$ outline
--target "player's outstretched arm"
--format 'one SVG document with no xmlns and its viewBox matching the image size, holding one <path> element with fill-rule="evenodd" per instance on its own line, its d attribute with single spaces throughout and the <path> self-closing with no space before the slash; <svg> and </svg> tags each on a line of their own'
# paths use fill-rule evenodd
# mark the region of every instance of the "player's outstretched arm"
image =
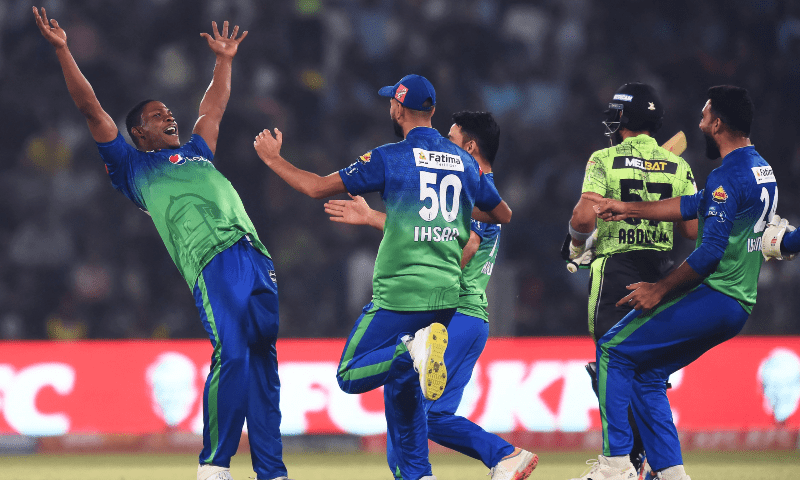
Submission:
<svg viewBox="0 0 800 480">
<path fill-rule="evenodd" d="M 330 215 L 330 220 L 335 222 L 356 225 L 368 225 L 378 230 L 383 231 L 387 214 L 371 209 L 363 197 L 351 195 L 352 200 L 331 200 L 325 203 L 324 208 L 326 213 Z"/>
<path fill-rule="evenodd" d="M 604 198 L 594 207 L 597 217 L 605 221 L 619 221 L 628 218 L 637 218 L 660 221 L 674 222 L 682 220 L 681 209 L 680 210 L 681 196 L 657 201 L 647 202 L 624 202 L 613 199 Z"/>
<path fill-rule="evenodd" d="M 231 86 L 231 71 L 232 59 L 237 53 L 239 44 L 247 36 L 248 30 L 238 36 L 239 26 L 235 26 L 229 36 L 228 27 L 228 21 L 224 21 L 221 34 L 216 23 L 212 20 L 212 30 L 213 36 L 205 32 L 200 34 L 207 41 L 209 46 L 216 56 L 216 60 L 212 80 L 200 103 L 198 119 L 192 132 L 198 134 L 203 138 L 211 151 L 215 153 L 219 130 L 219 126 L 230 96 Z"/>
<path fill-rule="evenodd" d="M 254 147 L 259 157 L 264 163 L 293 188 L 299 192 L 316 199 L 326 198 L 338 194 L 347 192 L 339 174 L 335 172 L 325 177 L 297 168 L 285 160 L 280 154 L 282 142 L 282 132 L 275 127 L 275 137 L 267 128 L 257 135 L 254 142 Z"/>
<path fill-rule="evenodd" d="M 89 82 L 82 74 L 68 48 L 66 32 L 61 28 L 55 19 L 48 20 L 45 8 L 41 7 L 41 15 L 37 8 L 33 6 L 33 12 L 38 27 L 41 33 L 54 48 L 64 76 L 69 93 L 79 110 L 85 117 L 91 133 L 96 142 L 110 142 L 117 136 L 118 130 L 113 120 L 102 108 Z"/>
</svg>

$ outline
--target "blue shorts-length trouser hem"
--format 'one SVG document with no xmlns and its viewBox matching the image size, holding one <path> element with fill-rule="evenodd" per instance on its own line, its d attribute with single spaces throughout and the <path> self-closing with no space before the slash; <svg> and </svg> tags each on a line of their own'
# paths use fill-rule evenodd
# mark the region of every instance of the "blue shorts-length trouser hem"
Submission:
<svg viewBox="0 0 800 480">
<path fill-rule="evenodd" d="M 690 364 L 711 348 L 737 335 L 745 324 L 748 314 L 736 300 L 705 285 L 701 285 L 687 294 L 647 315 L 640 315 L 640 311 L 632 311 L 597 342 L 598 381 L 601 419 L 603 431 L 603 454 L 607 456 L 627 455 L 631 451 L 632 435 L 628 420 L 628 406 L 631 405 L 651 467 L 656 471 L 683 463 L 677 434 L 666 393 L 666 382 L 670 374 Z"/>
<path fill-rule="evenodd" d="M 513 453 L 514 447 L 497 435 L 488 432 L 469 420 L 456 414 L 466 387 L 470 380 L 476 363 L 485 347 L 489 334 L 489 324 L 482 319 L 457 312 L 453 317 L 448 328 L 448 347 L 445 353 L 445 362 L 448 372 L 447 386 L 442 397 L 434 401 L 424 400 L 428 424 L 428 438 L 436 443 L 483 462 L 487 468 L 492 468 L 505 456 Z M 397 479 L 397 460 L 390 438 L 387 438 L 387 456 L 390 469 Z"/>
<path fill-rule="evenodd" d="M 206 381 L 203 396 L 203 448 L 198 462 L 228 467 L 237 450 L 246 418 L 253 466 L 259 478 L 269 479 L 286 475 L 287 471 L 282 459 L 279 399 L 280 382 L 278 375 L 276 344 L 279 322 L 277 287 L 273 279 L 274 269 L 272 261 L 253 247 L 244 238 L 214 257 L 201 272 L 194 289 L 194 295 L 201 319 L 213 346 L 211 369 Z"/>
<path fill-rule="evenodd" d="M 341 389 L 347 393 L 363 393 L 384 385 L 384 399 L 388 434 L 398 453 L 398 466 L 405 480 L 416 480 L 432 474 L 431 466 L 428 457 L 428 428 L 418 374 L 413 367 L 413 363 L 402 339 L 405 335 L 414 335 L 418 330 L 436 322 L 448 326 L 456 309 L 415 312 L 402 312 L 382 309 L 371 303 L 365 306 L 346 342 L 337 372 L 337 380 Z"/>
</svg>

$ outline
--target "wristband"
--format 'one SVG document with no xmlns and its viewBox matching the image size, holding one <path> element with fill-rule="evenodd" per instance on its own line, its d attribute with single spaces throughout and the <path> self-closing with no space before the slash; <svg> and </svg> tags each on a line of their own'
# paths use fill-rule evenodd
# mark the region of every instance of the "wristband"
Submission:
<svg viewBox="0 0 800 480">
<path fill-rule="evenodd" d="M 571 222 L 568 222 L 569 228 L 569 233 L 572 238 L 580 242 L 585 242 L 588 238 L 592 236 L 592 232 L 585 233 L 575 230 L 571 224 Z"/>
</svg>

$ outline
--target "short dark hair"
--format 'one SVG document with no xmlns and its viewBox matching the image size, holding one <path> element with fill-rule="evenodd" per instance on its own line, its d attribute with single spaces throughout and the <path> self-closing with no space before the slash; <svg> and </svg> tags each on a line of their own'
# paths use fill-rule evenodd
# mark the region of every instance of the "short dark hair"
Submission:
<svg viewBox="0 0 800 480">
<path fill-rule="evenodd" d="M 499 145 L 500 133 L 500 128 L 490 112 L 483 112 L 461 111 L 453 114 L 452 118 L 454 123 L 461 128 L 462 134 L 468 139 L 475 141 L 483 157 L 487 160 L 490 165 L 493 165 Z"/>
<path fill-rule="evenodd" d="M 153 99 L 148 99 L 140 102 L 130 110 L 126 117 L 126 128 L 129 135 L 135 146 L 139 147 L 138 139 L 132 134 L 132 128 L 142 125 L 142 111 L 147 104 L 154 101 Z"/>
<path fill-rule="evenodd" d="M 754 106 L 748 92 L 745 88 L 727 85 L 721 85 L 712 87 L 708 89 L 708 96 L 712 113 L 717 117 L 728 127 L 735 133 L 738 133 L 746 137 L 750 136 L 751 127 L 754 114 Z"/>
</svg>

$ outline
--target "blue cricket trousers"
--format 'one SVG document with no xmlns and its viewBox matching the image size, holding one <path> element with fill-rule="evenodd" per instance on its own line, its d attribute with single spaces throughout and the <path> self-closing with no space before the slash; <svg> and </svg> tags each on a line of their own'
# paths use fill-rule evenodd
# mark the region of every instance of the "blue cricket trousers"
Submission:
<svg viewBox="0 0 800 480">
<path fill-rule="evenodd" d="M 488 432 L 464 417 L 455 414 L 461 401 L 465 388 L 469 382 L 475 365 L 485 347 L 489 334 L 489 324 L 482 319 L 457 312 L 450 322 L 448 329 L 448 347 L 445 352 L 445 363 L 448 373 L 448 382 L 443 396 L 435 401 L 424 399 L 424 405 L 427 412 L 428 438 L 436 443 L 483 462 L 487 468 L 492 468 L 505 456 L 513 453 L 515 447 L 498 436 Z M 387 456 L 390 469 L 397 479 L 401 479 L 397 466 L 397 458 L 392 445 L 391 438 L 387 438 Z"/>
<path fill-rule="evenodd" d="M 244 238 L 215 256 L 203 269 L 194 288 L 194 295 L 201 319 L 213 346 L 210 372 L 205 383 L 203 402 L 204 411 L 203 448 L 198 461 L 229 468 L 231 458 L 237 451 L 245 419 L 248 427 L 253 468 L 259 479 L 270 479 L 286 475 L 287 471 L 282 459 L 279 400 L 280 383 L 278 373 L 276 346 L 279 324 L 277 287 L 274 278 L 274 262 L 257 250 Z"/>
<path fill-rule="evenodd" d="M 448 325 L 456 308 L 431 311 L 405 312 L 385 310 L 369 303 L 364 308 L 346 342 L 337 373 L 337 380 L 342 391 L 353 394 L 363 393 L 384 385 L 384 400 L 388 434 L 397 451 L 397 464 L 405 480 L 416 480 L 432 474 L 431 466 L 428 457 L 428 428 L 418 374 L 414 369 L 412 360 L 401 337 L 413 334 L 418 330 L 436 322 Z M 448 341 L 448 350 L 452 345 Z"/>
<path fill-rule="evenodd" d="M 629 455 L 633 441 L 628 418 L 628 406 L 631 405 L 651 467 L 656 470 L 683 464 L 678 436 L 666 394 L 666 382 L 670 374 L 690 364 L 711 348 L 737 335 L 745 324 L 748 314 L 736 300 L 703 284 L 679 299 L 667 303 L 647 315 L 641 315 L 640 311 L 631 311 L 597 342 L 597 356 L 600 409 L 603 432 L 603 456 Z"/>
</svg>

